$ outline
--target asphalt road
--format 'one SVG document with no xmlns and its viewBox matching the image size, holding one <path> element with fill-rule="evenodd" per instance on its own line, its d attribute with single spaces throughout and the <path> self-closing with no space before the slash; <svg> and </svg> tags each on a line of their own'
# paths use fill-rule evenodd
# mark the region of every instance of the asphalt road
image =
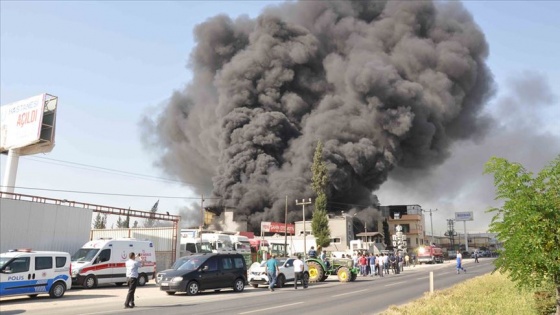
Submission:
<svg viewBox="0 0 560 315">
<path fill-rule="evenodd" d="M 265 287 L 255 289 L 248 286 L 242 293 L 236 293 L 231 290 L 225 290 L 218 292 L 203 292 L 196 296 L 189 296 L 185 294 L 167 295 L 151 282 L 147 286 L 136 289 L 136 309 L 122 309 L 128 288 L 109 286 L 88 290 L 79 288 L 68 291 L 63 298 L 54 300 L 45 295 L 32 300 L 27 297 L 0 298 L 0 311 L 2 315 L 25 314 L 53 314 L 62 315 L 85 314 L 95 315 L 108 314 L 183 314 L 187 313 L 200 315 L 213 314 L 268 314 L 342 314 L 346 315 L 363 314 L 375 314 L 385 310 L 392 305 L 401 305 L 420 297 L 429 290 L 429 273 L 433 270 L 435 290 L 446 288 L 471 278 L 491 272 L 493 268 L 492 259 L 484 258 L 476 265 L 472 259 L 465 259 L 464 263 L 467 273 L 456 274 L 453 261 L 435 265 L 423 265 L 405 269 L 404 273 L 382 277 L 359 277 L 355 282 L 341 283 L 332 276 L 325 282 L 310 285 L 308 289 L 295 289 L 290 285 L 270 293 Z"/>
</svg>

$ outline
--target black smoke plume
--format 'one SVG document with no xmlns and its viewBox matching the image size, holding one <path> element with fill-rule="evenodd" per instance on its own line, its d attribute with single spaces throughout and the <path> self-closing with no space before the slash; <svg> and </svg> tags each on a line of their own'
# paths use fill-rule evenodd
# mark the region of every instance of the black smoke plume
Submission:
<svg viewBox="0 0 560 315">
<path fill-rule="evenodd" d="M 489 49 L 483 33 L 460 3 L 434 3 L 427 1 L 302 1 L 268 8 L 257 18 L 216 16 L 197 26 L 194 31 L 197 43 L 191 54 L 189 66 L 193 74 L 192 81 L 181 91 L 175 92 L 155 122 L 146 117 L 145 140 L 162 154 L 158 164 L 169 174 L 191 184 L 195 191 L 221 198 L 220 206 L 234 207 L 238 213 L 247 215 L 251 226 L 258 228 L 261 221 L 283 221 L 286 195 L 291 203 L 288 221 L 301 218 L 301 211 L 293 206 L 293 199 L 313 197 L 310 185 L 312 158 L 317 141 L 322 140 L 330 177 L 329 206 L 334 211 L 334 205 L 365 208 L 378 202 L 372 191 L 378 189 L 395 167 L 407 169 L 427 169 L 440 164 L 450 155 L 450 147 L 455 141 L 483 137 L 491 120 L 480 113 L 492 91 L 493 79 L 485 63 Z"/>
</svg>

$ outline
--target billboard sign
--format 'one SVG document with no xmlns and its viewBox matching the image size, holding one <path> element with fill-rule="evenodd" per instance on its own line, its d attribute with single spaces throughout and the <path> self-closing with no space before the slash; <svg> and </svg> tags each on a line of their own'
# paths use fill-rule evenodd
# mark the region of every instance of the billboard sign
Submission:
<svg viewBox="0 0 560 315">
<path fill-rule="evenodd" d="M 261 232 L 278 233 L 285 233 L 286 231 L 286 226 L 284 223 L 274 222 L 263 222 L 265 221 L 261 222 Z M 292 235 L 295 234 L 295 225 L 291 224 L 287 224 L 287 233 Z"/>
<path fill-rule="evenodd" d="M 10 149 L 21 148 L 39 141 L 40 137 L 43 118 L 45 100 L 46 94 L 43 94 L 5 105 L 0 108 L 0 152 L 6 151 Z"/>
<path fill-rule="evenodd" d="M 473 212 L 455 212 L 455 221 L 473 221 Z"/>
</svg>

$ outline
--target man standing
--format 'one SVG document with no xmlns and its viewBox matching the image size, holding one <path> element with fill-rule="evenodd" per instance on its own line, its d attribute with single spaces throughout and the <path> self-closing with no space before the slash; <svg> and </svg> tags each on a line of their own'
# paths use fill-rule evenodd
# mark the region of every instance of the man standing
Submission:
<svg viewBox="0 0 560 315">
<path fill-rule="evenodd" d="M 475 251 L 474 254 L 475 261 L 473 262 L 478 263 L 479 263 L 478 258 L 478 252 Z"/>
<path fill-rule="evenodd" d="M 456 265 L 457 273 L 458 274 L 460 273 L 459 270 L 463 270 L 465 274 L 467 270 L 462 267 L 462 254 L 458 251 L 456 251 L 456 261 L 457 267 Z"/>
<path fill-rule="evenodd" d="M 360 272 L 362 276 L 366 276 L 366 273 L 367 261 L 364 254 L 362 254 L 359 259 Z"/>
<path fill-rule="evenodd" d="M 378 275 L 381 277 L 385 276 L 384 275 L 384 255 L 382 252 L 381 255 L 377 258 L 376 259 L 378 266 Z"/>
<path fill-rule="evenodd" d="M 293 263 L 295 280 L 294 283 L 294 288 L 297 289 L 298 281 L 299 280 L 301 280 L 301 283 L 304 289 L 308 287 L 304 280 L 303 276 L 304 268 L 304 264 L 302 260 L 301 259 L 301 254 L 297 254 L 297 258 Z"/>
<path fill-rule="evenodd" d="M 274 287 L 276 283 L 277 277 L 278 272 L 279 274 L 279 269 L 278 264 L 276 260 L 276 255 L 272 255 L 272 257 L 268 260 L 266 264 L 267 266 L 267 273 L 269 281 L 269 289 L 271 292 L 274 291 Z"/>
<path fill-rule="evenodd" d="M 376 261 L 376 256 L 373 254 L 371 254 L 370 258 L 369 256 L 370 272 L 370 277 L 374 277 L 372 276 L 377 275 L 376 268 L 377 270 Z"/>
<path fill-rule="evenodd" d="M 141 261 L 136 261 L 136 256 L 134 252 L 129 253 L 129 260 L 126 261 L 126 272 L 127 280 L 129 288 L 127 296 L 125 301 L 124 308 L 134 308 L 135 306 L 134 300 L 135 294 L 138 278 L 138 268 L 143 267 L 144 265 L 144 258 L 140 257 Z"/>
<path fill-rule="evenodd" d="M 403 265 L 404 261 L 401 251 L 400 253 L 399 251 L 397 259 L 398 269 L 398 273 L 400 273 L 404 271 Z"/>
</svg>

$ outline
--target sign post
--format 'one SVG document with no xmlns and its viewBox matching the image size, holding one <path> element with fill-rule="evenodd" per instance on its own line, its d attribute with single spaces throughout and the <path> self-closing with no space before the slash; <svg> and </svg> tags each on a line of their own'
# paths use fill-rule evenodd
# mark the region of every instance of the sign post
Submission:
<svg viewBox="0 0 560 315">
<path fill-rule="evenodd" d="M 473 212 L 455 212 L 455 221 L 463 221 L 464 225 L 464 235 L 465 245 L 465 249 L 468 253 L 469 250 L 468 245 L 468 238 L 466 228 L 466 221 L 473 221 Z"/>
</svg>

